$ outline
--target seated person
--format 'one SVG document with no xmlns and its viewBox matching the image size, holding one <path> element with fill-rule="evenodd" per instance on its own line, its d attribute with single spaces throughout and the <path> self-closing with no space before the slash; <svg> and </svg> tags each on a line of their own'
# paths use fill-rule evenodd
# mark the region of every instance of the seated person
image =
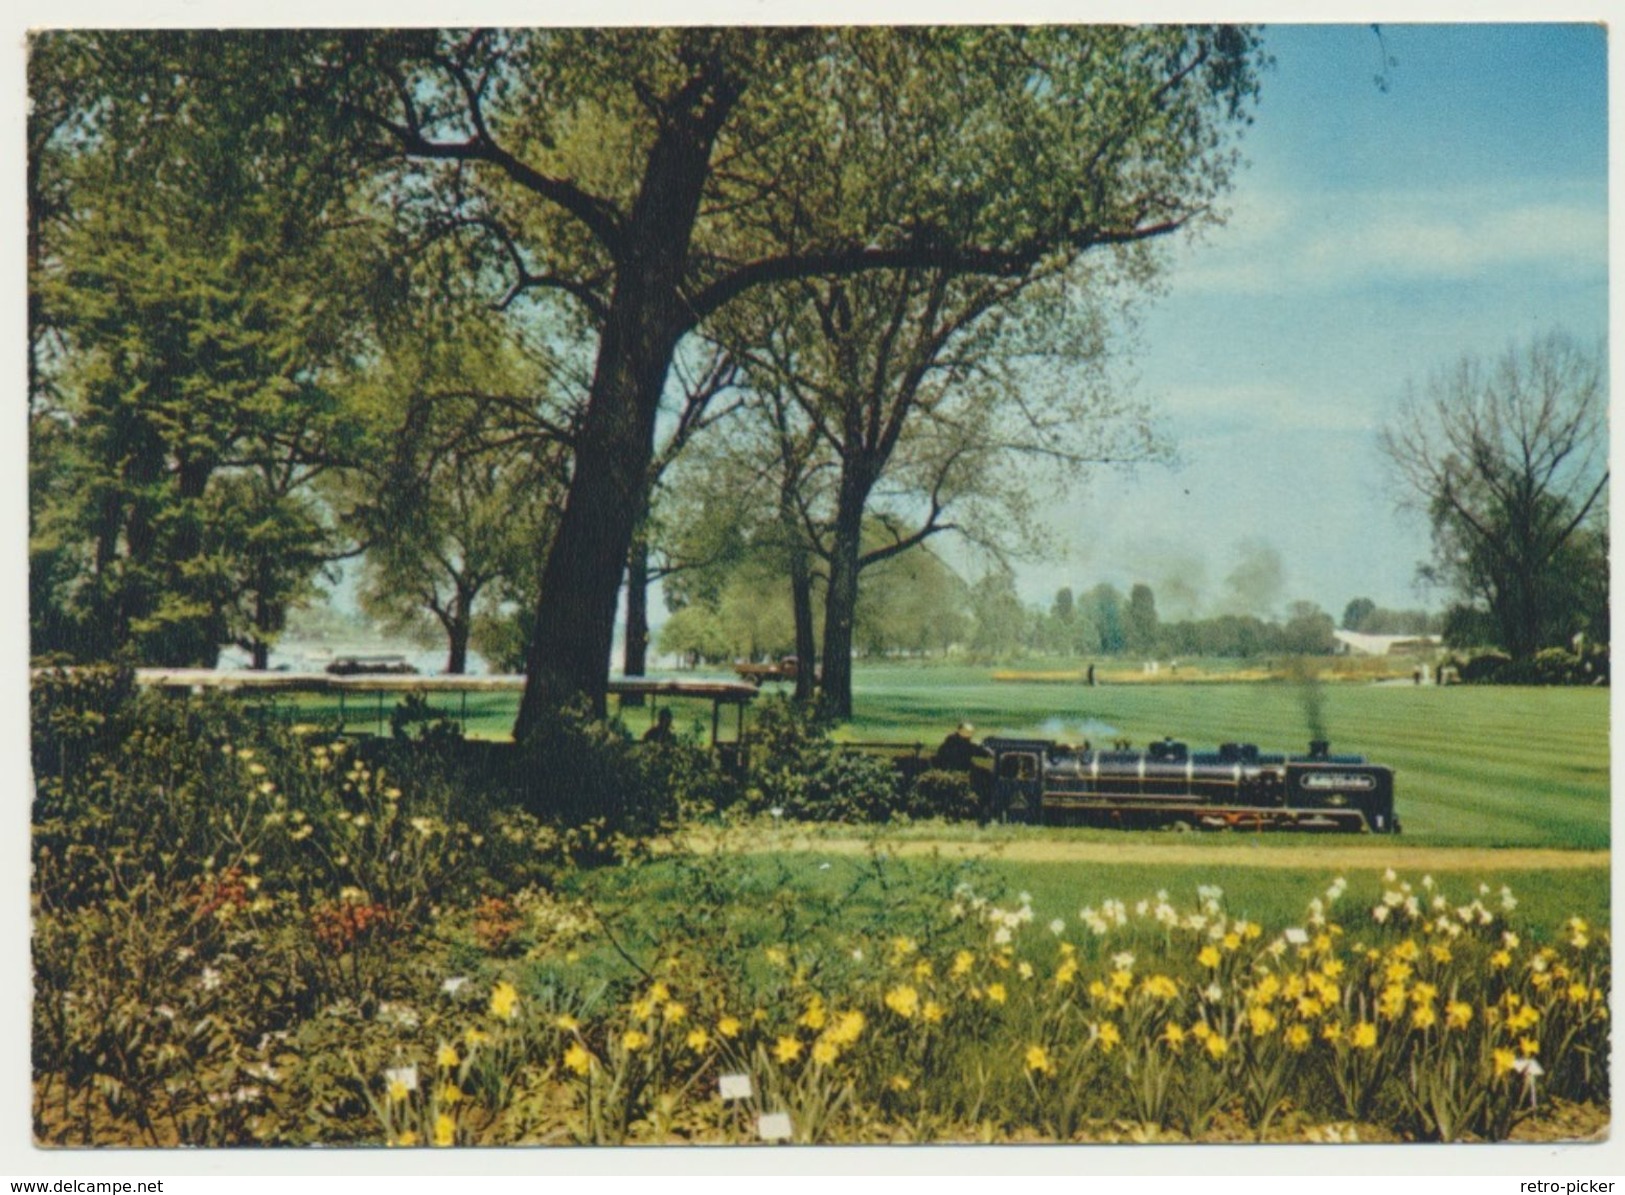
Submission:
<svg viewBox="0 0 1625 1195">
<path fill-rule="evenodd" d="M 973 742 L 974 726 L 968 722 L 962 722 L 955 731 L 945 738 L 933 757 L 932 767 L 952 771 L 970 771 L 975 759 L 986 754 L 986 750 Z"/>
<path fill-rule="evenodd" d="M 656 723 L 647 730 L 642 739 L 644 743 L 668 744 L 676 741 L 672 726 L 672 713 L 669 707 L 660 709 L 658 713 Z"/>
</svg>

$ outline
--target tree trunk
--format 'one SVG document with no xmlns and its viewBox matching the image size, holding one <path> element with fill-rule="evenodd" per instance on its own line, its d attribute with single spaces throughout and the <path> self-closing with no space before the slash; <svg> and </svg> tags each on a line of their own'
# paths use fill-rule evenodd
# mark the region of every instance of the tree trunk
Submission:
<svg viewBox="0 0 1625 1195">
<path fill-rule="evenodd" d="M 780 490 L 780 522 L 788 550 L 788 567 L 793 609 L 795 654 L 798 662 L 794 698 L 799 704 L 812 700 L 816 682 L 816 664 L 818 656 L 812 599 L 812 576 L 808 550 L 801 536 L 795 509 L 793 486 L 787 482 Z"/>
<path fill-rule="evenodd" d="M 826 716 L 846 721 L 852 714 L 852 652 L 861 550 L 862 519 L 871 484 L 850 464 L 844 469 L 835 519 L 826 605 L 821 692 L 821 704 Z"/>
<path fill-rule="evenodd" d="M 643 534 L 638 534 L 634 539 L 627 566 L 626 579 L 626 618 L 623 657 L 623 674 L 627 677 L 641 677 L 646 675 L 649 640 L 648 608 L 649 554 L 648 542 Z M 645 704 L 642 694 L 627 694 L 622 701 L 623 705 L 636 707 Z"/>
<path fill-rule="evenodd" d="M 468 617 L 460 612 L 460 617 L 455 620 L 448 632 L 448 642 L 449 648 L 446 669 L 447 675 L 462 675 L 466 673 L 470 631 L 470 625 Z"/>
<path fill-rule="evenodd" d="M 798 550 L 792 554 L 790 571 L 795 633 L 795 645 L 798 664 L 794 697 L 797 702 L 804 703 L 813 699 L 818 655 L 812 600 L 812 578 L 806 551 Z"/>
<path fill-rule="evenodd" d="M 624 226 L 612 296 L 601 336 L 595 372 L 578 439 L 572 479 L 556 535 L 544 565 L 533 634 L 526 658 L 527 682 L 513 731 L 522 742 L 545 715 L 584 695 L 594 716 L 604 717 L 617 597 L 642 505 L 653 449 L 658 406 L 676 344 L 694 319 L 682 292 L 688 252 L 716 136 L 739 94 L 715 64 L 702 67 L 699 77 L 664 114 L 664 125 L 651 150 L 637 200 Z"/>
</svg>

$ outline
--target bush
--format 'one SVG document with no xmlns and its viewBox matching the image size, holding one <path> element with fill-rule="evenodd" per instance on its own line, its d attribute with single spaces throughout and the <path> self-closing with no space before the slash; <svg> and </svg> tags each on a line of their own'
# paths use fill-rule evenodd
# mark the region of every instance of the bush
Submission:
<svg viewBox="0 0 1625 1195">
<path fill-rule="evenodd" d="M 540 817 L 567 825 L 597 824 L 609 833 L 641 836 L 669 831 L 682 818 L 714 812 L 732 803 L 736 791 L 711 752 L 695 744 L 682 741 L 660 744 L 637 743 L 619 720 L 594 720 L 581 708 L 547 718 L 513 754 L 509 790 L 520 806 Z"/>
<path fill-rule="evenodd" d="M 814 712 L 803 710 L 784 699 L 769 699 L 760 709 L 747 806 L 753 813 L 774 809 L 790 819 L 850 823 L 878 823 L 907 812 L 905 787 L 891 761 L 843 750 L 827 738 L 827 724 Z"/>
<path fill-rule="evenodd" d="M 962 772 L 930 769 L 918 775 L 910 791 L 907 803 L 907 811 L 910 817 L 920 819 L 936 817 L 952 820 L 969 820 L 978 818 L 981 813 L 980 800 L 968 776 Z"/>
<path fill-rule="evenodd" d="M 1518 661 L 1498 652 L 1483 653 L 1461 667 L 1461 679 L 1467 683 L 1559 686 L 1578 685 L 1607 685 L 1610 679 L 1608 648 L 1587 646 L 1578 651 L 1557 647 L 1543 649 L 1528 660 Z"/>
</svg>

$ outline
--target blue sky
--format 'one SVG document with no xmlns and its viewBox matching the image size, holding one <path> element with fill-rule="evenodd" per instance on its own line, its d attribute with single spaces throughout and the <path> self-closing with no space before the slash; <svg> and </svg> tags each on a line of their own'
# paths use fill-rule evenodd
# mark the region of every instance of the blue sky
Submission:
<svg viewBox="0 0 1625 1195">
<path fill-rule="evenodd" d="M 1280 602 L 1307 597 L 1338 616 L 1349 599 L 1363 594 L 1391 607 L 1442 603 L 1413 586 L 1416 565 L 1427 553 L 1426 528 L 1397 514 L 1375 437 L 1408 385 L 1468 354 L 1492 356 L 1538 332 L 1560 327 L 1587 341 L 1607 333 L 1606 34 L 1596 25 L 1384 25 L 1380 45 L 1369 25 L 1272 27 L 1265 34 L 1277 66 L 1267 74 L 1224 226 L 1173 249 L 1167 293 L 1145 311 L 1132 360 L 1138 391 L 1154 402 L 1179 453 L 1180 466 L 1103 475 L 1049 515 L 1068 552 L 1021 567 L 1023 596 L 1047 603 L 1057 587 L 1183 578 L 1196 591 L 1198 612 L 1216 606 L 1240 540 L 1263 541 L 1280 553 L 1286 570 Z M 1386 91 L 1375 85 L 1387 49 Z M 1164 616 L 1191 612 L 1164 601 Z"/>
</svg>

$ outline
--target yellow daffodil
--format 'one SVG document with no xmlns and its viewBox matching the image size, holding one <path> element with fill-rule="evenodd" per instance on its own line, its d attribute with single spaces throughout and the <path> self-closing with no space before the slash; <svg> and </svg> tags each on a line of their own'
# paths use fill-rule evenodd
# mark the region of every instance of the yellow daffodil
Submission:
<svg viewBox="0 0 1625 1195">
<path fill-rule="evenodd" d="M 1286 1031 L 1285 1039 L 1290 1049 L 1296 1052 L 1300 1052 L 1308 1047 L 1311 1040 L 1311 1035 L 1307 1027 L 1301 1024 L 1295 1024 Z"/>
<path fill-rule="evenodd" d="M 900 1074 L 895 1074 L 889 1079 L 888 1084 L 891 1089 L 896 1092 L 906 1092 L 912 1088 L 912 1081 L 907 1077 Z"/>
<path fill-rule="evenodd" d="M 1493 1051 L 1493 1059 L 1494 1073 L 1497 1077 L 1505 1075 L 1513 1069 L 1516 1063 L 1516 1057 L 1511 1049 L 1498 1048 Z"/>
<path fill-rule="evenodd" d="M 512 1019 L 517 1015 L 519 1000 L 518 992 L 514 985 L 506 981 L 499 981 L 493 989 L 489 1004 L 489 1011 L 491 1015 L 500 1019 Z"/>
<path fill-rule="evenodd" d="M 1113 1048 L 1121 1043 L 1121 1035 L 1116 1024 L 1110 1021 L 1106 1021 L 1097 1026 L 1095 1040 L 1104 1053 L 1110 1053 Z"/>
<path fill-rule="evenodd" d="M 1262 1006 L 1254 1006 L 1248 1010 L 1248 1018 L 1251 1030 L 1255 1037 L 1263 1037 L 1276 1028 L 1279 1022 L 1274 1013 Z"/>
<path fill-rule="evenodd" d="M 1025 1066 L 1028 1071 L 1044 1074 L 1049 1074 L 1052 1070 L 1052 1064 L 1046 1049 L 1041 1045 L 1032 1045 L 1027 1050 L 1025 1056 Z"/>
<path fill-rule="evenodd" d="M 803 1044 L 797 1037 L 790 1035 L 781 1035 L 777 1040 L 774 1047 L 774 1059 L 781 1064 L 787 1064 L 796 1060 L 802 1052 Z"/>
<path fill-rule="evenodd" d="M 454 1144 L 455 1136 L 455 1122 L 449 1114 L 441 1113 L 436 1117 L 434 1132 L 434 1145 L 438 1147 L 448 1147 Z"/>
<path fill-rule="evenodd" d="M 1170 1021 L 1165 1026 L 1159 1040 L 1170 1047 L 1177 1050 L 1182 1046 L 1186 1036 L 1185 1030 L 1177 1023 Z"/>
<path fill-rule="evenodd" d="M 1172 1000 L 1178 996 L 1178 984 L 1169 976 L 1158 974 L 1149 977 L 1142 982 L 1141 991 L 1148 997 L 1163 1000 Z"/>
<path fill-rule="evenodd" d="M 718 1034 L 726 1038 L 736 1038 L 742 1030 L 742 1023 L 734 1016 L 724 1016 L 719 1021 L 717 1027 Z"/>
<path fill-rule="evenodd" d="M 884 997 L 884 1004 L 897 1015 L 905 1019 L 911 1019 L 919 1010 L 919 994 L 913 986 L 901 985 L 888 990 Z"/>
<path fill-rule="evenodd" d="M 954 977 L 962 977 L 970 972 L 975 962 L 975 955 L 967 950 L 960 950 L 955 955 L 950 974 Z"/>
<path fill-rule="evenodd" d="M 1448 1028 L 1457 1030 L 1467 1028 L 1473 1019 L 1473 1009 L 1470 1004 L 1460 1001 L 1452 1001 L 1447 1004 L 1446 1011 L 1446 1024 Z"/>
<path fill-rule="evenodd" d="M 1201 966 L 1209 968 L 1217 968 L 1221 960 L 1220 954 L 1217 948 L 1211 945 L 1207 945 L 1198 953 L 1197 960 Z"/>
<path fill-rule="evenodd" d="M 1007 1001 L 1007 992 L 1004 983 L 992 983 L 988 987 L 985 992 L 990 1003 L 1002 1005 Z"/>
<path fill-rule="evenodd" d="M 567 1049 L 563 1057 L 563 1062 L 566 1068 L 578 1075 L 583 1076 L 588 1074 L 591 1062 L 591 1056 L 581 1043 L 575 1042 Z"/>
<path fill-rule="evenodd" d="M 921 1013 L 922 1018 L 925 1022 L 933 1024 L 940 1023 L 945 1017 L 945 1008 L 934 1000 L 927 1000 L 923 1006 Z"/>
<path fill-rule="evenodd" d="M 628 1053 L 634 1053 L 648 1046 L 651 1040 L 648 1034 L 636 1029 L 624 1031 L 621 1038 L 621 1044 Z"/>
<path fill-rule="evenodd" d="M 1414 1008 L 1411 1019 L 1413 1027 L 1419 1030 L 1424 1030 L 1430 1028 L 1437 1023 L 1438 1018 L 1434 1005 L 1430 1004 L 1419 1004 Z"/>
<path fill-rule="evenodd" d="M 1510 952 L 1504 949 L 1494 952 L 1490 957 L 1490 964 L 1493 969 L 1500 970 L 1505 969 L 1510 966 L 1512 959 Z"/>
<path fill-rule="evenodd" d="M 1241 944 L 1241 936 L 1234 932 L 1224 934 L 1221 943 L 1224 950 L 1228 952 L 1233 952 L 1238 950 Z"/>
<path fill-rule="evenodd" d="M 689 1049 L 697 1053 L 702 1052 L 709 1046 L 710 1038 L 706 1030 L 702 1027 L 695 1027 L 688 1032 L 686 1039 L 686 1044 Z"/>
<path fill-rule="evenodd" d="M 441 1043 L 437 1053 L 437 1063 L 440 1067 L 448 1069 L 456 1067 L 459 1063 L 460 1059 L 456 1050 L 452 1045 Z"/>
<path fill-rule="evenodd" d="M 823 1029 L 826 1023 L 827 1013 L 821 997 L 814 995 L 810 999 L 803 1013 L 798 1019 L 798 1024 L 813 1031 L 818 1031 Z"/>
<path fill-rule="evenodd" d="M 687 1013 L 686 1006 L 676 1001 L 667 1001 L 662 1010 L 663 1019 L 668 1023 L 678 1024 L 685 1020 Z"/>
<path fill-rule="evenodd" d="M 859 1039 L 866 1024 L 866 1019 L 863 1013 L 857 1010 L 850 1010 L 840 1014 L 827 1032 L 827 1036 L 836 1044 L 843 1047 L 852 1045 Z"/>
<path fill-rule="evenodd" d="M 1521 1054 L 1526 1057 L 1532 1057 L 1539 1053 L 1539 1043 L 1537 1039 L 1529 1037 L 1520 1037 L 1518 1044 L 1518 1048 Z"/>
<path fill-rule="evenodd" d="M 1228 1043 L 1224 1037 L 1216 1033 L 1211 1033 L 1203 1042 L 1203 1046 L 1207 1053 L 1215 1060 L 1221 1059 L 1228 1053 Z"/>
<path fill-rule="evenodd" d="M 1354 1026 L 1350 1034 L 1350 1043 L 1353 1048 L 1367 1050 L 1374 1048 L 1377 1042 L 1377 1029 L 1373 1023 L 1362 1020 Z"/>
<path fill-rule="evenodd" d="M 822 1036 L 815 1043 L 811 1052 L 812 1059 L 818 1066 L 828 1066 L 835 1062 L 839 1053 L 838 1047 L 826 1036 Z"/>
<path fill-rule="evenodd" d="M 561 1014 L 555 1018 L 554 1024 L 557 1028 L 566 1032 L 573 1032 L 579 1029 L 580 1023 L 576 1018 L 569 1014 Z"/>
<path fill-rule="evenodd" d="M 442 1088 L 440 1094 L 440 1100 L 443 1105 L 451 1106 L 461 1101 L 463 1093 L 455 1083 L 447 1083 Z"/>
</svg>

